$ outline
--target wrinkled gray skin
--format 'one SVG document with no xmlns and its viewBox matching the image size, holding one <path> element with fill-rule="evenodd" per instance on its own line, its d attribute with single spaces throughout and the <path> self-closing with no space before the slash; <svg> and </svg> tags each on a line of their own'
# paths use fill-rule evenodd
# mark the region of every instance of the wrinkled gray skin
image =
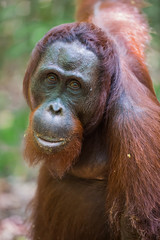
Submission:
<svg viewBox="0 0 160 240">
<path fill-rule="evenodd" d="M 40 105 L 40 107 L 34 112 L 33 127 L 36 140 L 41 147 L 45 149 L 59 150 L 70 140 L 72 132 L 75 126 L 75 122 L 73 120 L 73 116 L 81 121 L 82 126 L 85 127 L 89 122 L 94 114 L 95 110 L 98 106 L 97 96 L 100 94 L 100 88 L 98 85 L 97 81 L 99 74 L 99 61 L 96 55 L 92 52 L 86 49 L 87 48 L 77 41 L 70 43 L 66 43 L 58 41 L 49 46 L 41 60 L 32 78 L 31 87 L 31 100 L 33 109 Z"/>
</svg>

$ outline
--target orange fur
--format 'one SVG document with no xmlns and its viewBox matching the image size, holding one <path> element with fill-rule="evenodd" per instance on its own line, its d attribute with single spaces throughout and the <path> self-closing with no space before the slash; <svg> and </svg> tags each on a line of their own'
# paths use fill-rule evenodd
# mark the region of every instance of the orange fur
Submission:
<svg viewBox="0 0 160 240">
<path fill-rule="evenodd" d="M 121 82 L 111 98 L 108 103 L 107 120 L 107 129 L 108 149 L 110 158 L 109 174 L 107 190 L 108 194 L 106 204 L 110 217 L 111 222 L 119 232 L 121 227 L 120 215 L 124 212 L 126 218 L 130 220 L 132 227 L 136 228 L 141 238 L 147 240 L 156 237 L 160 238 L 160 190 L 159 186 L 160 182 L 160 105 L 156 99 L 151 80 L 145 62 L 145 51 L 150 39 L 149 30 L 144 14 L 140 14 L 140 9 L 147 3 L 139 0 L 133 1 L 123 0 L 115 1 L 111 0 L 97 1 L 83 1 L 78 1 L 77 14 L 76 14 L 78 21 L 84 21 L 92 23 L 99 27 L 115 42 L 120 58 Z"/>
</svg>

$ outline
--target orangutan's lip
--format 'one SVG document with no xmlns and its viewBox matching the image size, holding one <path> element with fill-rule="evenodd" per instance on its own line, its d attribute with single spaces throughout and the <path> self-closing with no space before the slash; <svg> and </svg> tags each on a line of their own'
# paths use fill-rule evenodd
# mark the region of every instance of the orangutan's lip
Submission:
<svg viewBox="0 0 160 240">
<path fill-rule="evenodd" d="M 34 134 L 36 140 L 39 145 L 43 147 L 52 148 L 60 147 L 60 146 L 65 144 L 67 141 L 65 138 L 58 138 L 60 139 L 54 138 L 50 138 L 39 136 L 38 134 Z"/>
</svg>

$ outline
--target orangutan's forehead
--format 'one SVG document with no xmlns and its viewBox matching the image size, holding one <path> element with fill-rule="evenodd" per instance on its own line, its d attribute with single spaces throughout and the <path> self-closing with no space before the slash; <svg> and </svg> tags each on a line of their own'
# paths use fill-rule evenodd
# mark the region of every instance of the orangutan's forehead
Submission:
<svg viewBox="0 0 160 240">
<path fill-rule="evenodd" d="M 97 56 L 91 51 L 86 49 L 86 47 L 79 42 L 77 41 L 70 43 L 66 43 L 58 41 L 49 46 L 43 58 L 43 61 L 49 61 L 51 65 L 52 64 L 57 64 L 61 67 L 66 70 L 73 70 L 78 68 L 83 70 L 89 67 L 90 68 L 95 67 L 98 63 L 99 62 Z"/>
</svg>

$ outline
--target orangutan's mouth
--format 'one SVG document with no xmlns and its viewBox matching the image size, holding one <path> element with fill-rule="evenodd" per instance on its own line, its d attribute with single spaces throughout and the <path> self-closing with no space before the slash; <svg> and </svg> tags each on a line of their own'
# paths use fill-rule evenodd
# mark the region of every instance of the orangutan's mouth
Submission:
<svg viewBox="0 0 160 240">
<path fill-rule="evenodd" d="M 35 133 L 34 136 L 37 142 L 40 147 L 49 148 L 56 148 L 66 144 L 67 143 L 67 139 L 65 138 L 53 138 L 42 136 L 38 134 Z"/>
</svg>

